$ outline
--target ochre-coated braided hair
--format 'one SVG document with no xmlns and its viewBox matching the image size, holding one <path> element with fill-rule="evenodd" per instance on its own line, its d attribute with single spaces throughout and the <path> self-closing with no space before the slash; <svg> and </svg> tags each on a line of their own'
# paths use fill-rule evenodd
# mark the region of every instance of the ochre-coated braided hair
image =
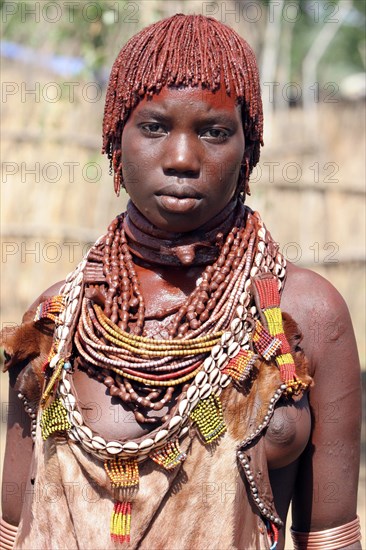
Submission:
<svg viewBox="0 0 366 550">
<path fill-rule="evenodd" d="M 249 175 L 259 159 L 260 147 L 263 143 L 263 117 L 258 70 L 254 53 L 248 44 L 233 30 L 215 19 L 197 15 L 176 14 L 172 17 L 162 20 L 147 27 L 131 38 L 121 50 L 113 65 L 107 90 L 103 124 L 103 147 L 102 152 L 108 155 L 114 170 L 114 187 L 118 195 L 122 180 L 121 153 L 121 138 L 124 126 L 132 110 L 144 96 L 158 93 L 163 86 L 201 86 L 214 92 L 224 85 L 228 95 L 235 94 L 238 103 L 242 105 L 242 117 L 246 148 L 243 160 L 240 181 L 241 190 L 248 192 Z"/>
</svg>

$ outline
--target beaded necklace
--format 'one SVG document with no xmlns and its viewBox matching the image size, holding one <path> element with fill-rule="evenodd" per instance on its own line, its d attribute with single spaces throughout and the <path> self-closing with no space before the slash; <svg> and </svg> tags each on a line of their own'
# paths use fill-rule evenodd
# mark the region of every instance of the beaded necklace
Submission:
<svg viewBox="0 0 366 550">
<path fill-rule="evenodd" d="M 276 399 L 285 391 L 300 391 L 303 387 L 294 374 L 294 366 L 283 331 L 279 305 L 279 293 L 285 277 L 285 261 L 258 215 L 240 204 L 233 229 L 229 232 L 216 263 L 206 268 L 198 285 L 174 317 L 169 330 L 170 339 L 158 340 L 144 335 L 144 305 L 123 227 L 124 216 L 119 217 L 111 224 L 108 234 L 97 242 L 87 256 L 67 278 L 61 292 L 64 308 L 57 321 L 49 363 L 49 376 L 42 400 L 44 408 L 41 423 L 44 438 L 55 432 L 66 431 L 70 440 L 81 444 L 84 450 L 103 462 L 116 499 L 111 525 L 111 537 L 118 541 L 130 541 L 131 506 L 138 488 L 138 464 L 149 458 L 167 470 L 172 469 L 187 458 L 178 445 L 193 423 L 204 445 L 214 443 L 226 430 L 220 398 L 221 391 L 231 382 L 238 387 L 244 386 L 259 355 L 268 360 L 275 356 L 284 383 Z M 159 419 L 160 425 L 142 437 L 127 441 L 107 441 L 87 425 L 79 408 L 72 381 L 72 370 L 75 360 L 72 339 L 79 356 L 108 387 L 116 387 L 120 398 L 135 405 L 139 422 L 144 410 L 158 410 L 172 397 L 175 386 L 181 389 L 168 415 Z M 107 289 L 102 296 L 94 283 L 88 296 L 88 281 L 92 273 L 93 281 L 108 282 Z M 267 316 L 257 309 L 253 288 L 254 280 L 261 299 L 260 306 Z M 257 281 L 258 275 L 264 275 L 264 281 Z M 119 288 L 124 299 L 119 300 Z M 130 322 L 134 330 L 127 331 Z M 103 270 L 99 269 L 102 257 Z M 199 304 L 207 305 L 206 311 Z"/>
</svg>

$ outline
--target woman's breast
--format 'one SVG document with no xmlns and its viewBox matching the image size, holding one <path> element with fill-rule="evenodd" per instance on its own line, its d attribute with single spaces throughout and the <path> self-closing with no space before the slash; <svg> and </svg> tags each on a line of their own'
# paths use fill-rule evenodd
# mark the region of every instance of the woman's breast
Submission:
<svg viewBox="0 0 366 550">
<path fill-rule="evenodd" d="M 288 465 L 299 457 L 308 443 L 311 431 L 311 418 L 307 394 L 305 394 L 299 401 L 288 403 L 280 403 L 276 408 L 268 427 L 264 438 L 268 464 L 269 469 L 275 469 L 284 467 Z"/>
<path fill-rule="evenodd" d="M 73 375 L 73 384 L 77 399 L 78 405 L 82 413 L 85 423 L 97 434 L 108 440 L 127 440 L 140 438 L 157 427 L 152 423 L 141 424 L 136 421 L 134 413 L 129 406 L 123 403 L 119 398 L 111 397 L 106 386 L 97 380 L 88 376 L 88 374 L 83 371 L 76 369 Z M 158 411 L 154 411 L 155 416 L 163 416 L 169 411 L 169 407 L 167 406 Z"/>
</svg>

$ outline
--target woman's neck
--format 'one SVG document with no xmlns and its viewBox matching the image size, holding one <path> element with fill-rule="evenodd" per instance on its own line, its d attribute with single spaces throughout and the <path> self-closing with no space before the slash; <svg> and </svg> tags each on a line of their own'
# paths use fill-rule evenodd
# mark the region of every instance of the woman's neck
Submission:
<svg viewBox="0 0 366 550">
<path fill-rule="evenodd" d="M 244 212 L 244 206 L 236 197 L 216 216 L 198 229 L 187 233 L 173 233 L 161 230 L 149 222 L 137 209 L 130 200 L 127 206 L 127 214 L 124 220 L 123 224 L 130 251 L 134 256 L 146 262 L 165 266 L 178 267 L 204 266 L 213 263 L 217 258 L 227 235 L 235 224 L 238 218 L 242 219 Z"/>
</svg>

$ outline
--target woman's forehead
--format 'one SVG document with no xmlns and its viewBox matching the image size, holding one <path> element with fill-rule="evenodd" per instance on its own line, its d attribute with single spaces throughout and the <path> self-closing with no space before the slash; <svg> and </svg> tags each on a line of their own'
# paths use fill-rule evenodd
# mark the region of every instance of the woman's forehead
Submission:
<svg viewBox="0 0 366 550">
<path fill-rule="evenodd" d="M 228 113 L 234 113 L 241 109 L 237 97 L 233 94 L 228 94 L 222 86 L 214 92 L 206 88 L 199 86 L 181 86 L 177 87 L 173 86 L 164 86 L 159 92 L 149 96 L 145 96 L 138 104 L 134 110 L 139 112 L 155 108 L 164 110 L 176 105 L 188 106 L 197 112 L 209 113 L 215 111 L 224 111 Z"/>
</svg>

